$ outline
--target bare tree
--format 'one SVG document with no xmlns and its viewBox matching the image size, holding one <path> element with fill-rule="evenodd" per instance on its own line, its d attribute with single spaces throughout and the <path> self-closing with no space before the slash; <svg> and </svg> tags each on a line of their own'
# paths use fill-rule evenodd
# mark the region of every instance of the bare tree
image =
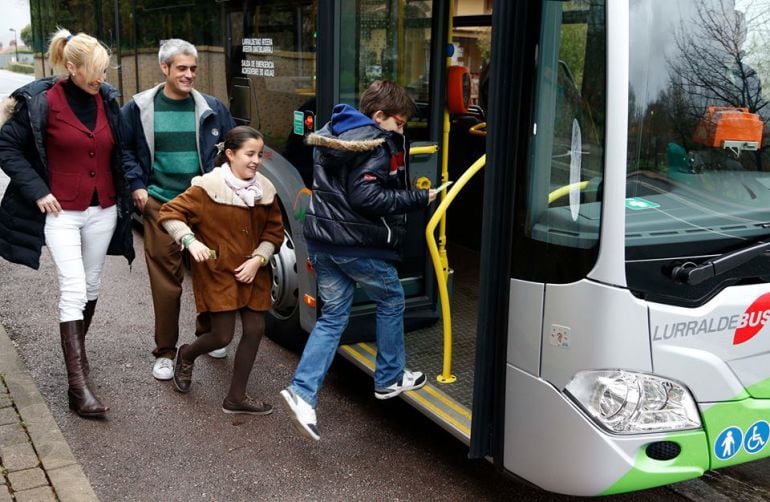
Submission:
<svg viewBox="0 0 770 502">
<path fill-rule="evenodd" d="M 759 75 L 748 63 L 752 58 L 751 48 L 746 45 L 747 28 L 763 21 L 758 17 L 747 20 L 742 12 L 734 10 L 734 2 L 730 0 L 720 2 L 705 2 L 697 11 L 694 18 L 680 25 L 674 38 L 679 53 L 668 60 L 671 70 L 671 86 L 677 95 L 689 97 L 690 113 L 700 117 L 707 106 L 722 106 L 745 107 L 752 113 L 758 113 L 769 104 L 763 97 Z M 754 12 L 749 7 L 745 12 Z"/>
</svg>

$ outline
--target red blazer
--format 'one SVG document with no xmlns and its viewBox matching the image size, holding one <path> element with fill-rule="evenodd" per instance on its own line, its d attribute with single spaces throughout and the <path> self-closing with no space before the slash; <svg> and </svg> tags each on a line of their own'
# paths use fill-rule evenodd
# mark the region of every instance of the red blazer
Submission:
<svg viewBox="0 0 770 502">
<path fill-rule="evenodd" d="M 114 147 L 114 138 L 105 113 L 102 100 L 94 97 L 97 104 L 97 118 L 94 131 L 90 131 L 77 117 L 68 104 L 60 81 L 48 91 L 49 112 L 45 147 L 48 164 L 51 192 L 56 197 L 63 209 L 85 211 L 89 206 L 95 189 L 98 195 L 99 204 L 103 209 L 116 204 L 116 196 L 111 168 L 111 160 Z"/>
</svg>

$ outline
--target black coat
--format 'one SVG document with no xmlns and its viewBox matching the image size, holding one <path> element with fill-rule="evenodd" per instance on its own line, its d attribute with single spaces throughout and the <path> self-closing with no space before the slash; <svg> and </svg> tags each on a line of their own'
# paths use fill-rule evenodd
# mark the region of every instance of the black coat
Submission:
<svg viewBox="0 0 770 502">
<path fill-rule="evenodd" d="M 315 147 L 313 190 L 303 229 L 303 233 L 312 248 L 336 254 L 384 259 L 398 259 L 406 231 L 406 213 L 428 207 L 428 190 L 409 190 L 405 156 L 406 144 L 402 135 L 381 129 L 369 119 L 347 105 L 337 105 L 330 123 L 317 133 L 309 136 L 307 142 Z M 404 162 L 403 168 L 395 168 L 398 162 Z"/>
<path fill-rule="evenodd" d="M 41 250 L 44 240 L 45 214 L 40 212 L 35 201 L 50 193 L 49 176 L 45 146 L 48 112 L 47 92 L 56 82 L 55 76 L 34 81 L 15 91 L 3 106 L 7 119 L 0 128 L 0 167 L 11 179 L 0 204 L 0 256 L 9 261 L 38 269 Z M 106 84 L 101 85 L 100 94 L 115 142 L 111 166 L 115 186 L 118 223 L 107 254 L 125 256 L 130 264 L 134 257 L 131 228 L 132 201 L 121 163 L 121 150 L 120 107 L 117 99 L 120 95 L 116 89 Z"/>
</svg>

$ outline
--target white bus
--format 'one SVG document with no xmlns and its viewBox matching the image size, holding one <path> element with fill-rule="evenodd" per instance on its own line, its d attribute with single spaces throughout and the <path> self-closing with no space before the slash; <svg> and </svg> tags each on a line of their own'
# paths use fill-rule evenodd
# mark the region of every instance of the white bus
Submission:
<svg viewBox="0 0 770 502">
<path fill-rule="evenodd" d="M 206 4 L 206 20 L 171 15 L 167 20 L 182 23 L 166 34 L 167 23 L 151 21 L 188 4 L 141 10 L 143 29 L 124 16 L 117 57 L 134 54 L 135 66 L 125 63 L 118 83 L 129 89 L 133 69 L 140 82 L 143 52 L 125 41 L 182 35 L 204 48 L 208 92 L 228 97 L 235 120 L 261 129 L 269 147 L 262 167 L 280 193 L 287 227 L 284 246 L 272 261 L 274 306 L 267 328 L 272 339 L 300 348 L 321 309 L 301 229 L 313 177 L 311 151 L 302 141 L 306 130 L 324 123 L 338 101 L 356 105 L 361 91 L 375 78 L 395 79 L 407 88 L 420 107 L 406 128 L 413 148 L 409 175 L 417 186 L 435 186 L 452 179 L 446 219 L 427 232 L 439 245 L 426 244 L 426 230 L 436 208 L 409 217 L 409 240 L 399 270 L 407 297 L 407 365 L 427 373 L 431 383 L 403 398 L 469 445 L 469 453 L 550 491 L 580 495 L 610 494 L 660 486 L 770 455 L 770 260 L 770 161 L 767 144 L 770 77 L 770 2 L 741 0 L 496 0 L 196 0 Z M 373 307 L 363 293 L 358 295 L 340 354 L 370 373 L 374 367 Z M 103 0 L 105 13 L 114 2 Z"/>
</svg>

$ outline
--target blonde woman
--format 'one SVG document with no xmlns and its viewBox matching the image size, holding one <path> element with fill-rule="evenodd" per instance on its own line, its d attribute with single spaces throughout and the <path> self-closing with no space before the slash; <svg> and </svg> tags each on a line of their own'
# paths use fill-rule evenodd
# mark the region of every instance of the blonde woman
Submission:
<svg viewBox="0 0 770 502">
<path fill-rule="evenodd" d="M 88 380 L 89 366 L 85 349 L 85 338 L 95 310 L 106 254 L 124 255 L 131 263 L 134 257 L 130 223 L 131 201 L 121 166 L 118 91 L 104 83 L 110 57 L 106 48 L 96 39 L 84 33 L 72 34 L 67 29 L 59 29 L 51 38 L 48 55 L 51 66 L 60 71 L 60 75 L 37 80 L 15 91 L 3 105 L 3 115 L 0 119 L 0 166 L 11 179 L 0 205 L 0 256 L 12 262 L 38 269 L 42 245 L 46 243 L 58 273 L 60 337 L 68 376 L 68 399 L 70 408 L 83 417 L 103 417 L 108 409 L 95 395 Z"/>
</svg>

